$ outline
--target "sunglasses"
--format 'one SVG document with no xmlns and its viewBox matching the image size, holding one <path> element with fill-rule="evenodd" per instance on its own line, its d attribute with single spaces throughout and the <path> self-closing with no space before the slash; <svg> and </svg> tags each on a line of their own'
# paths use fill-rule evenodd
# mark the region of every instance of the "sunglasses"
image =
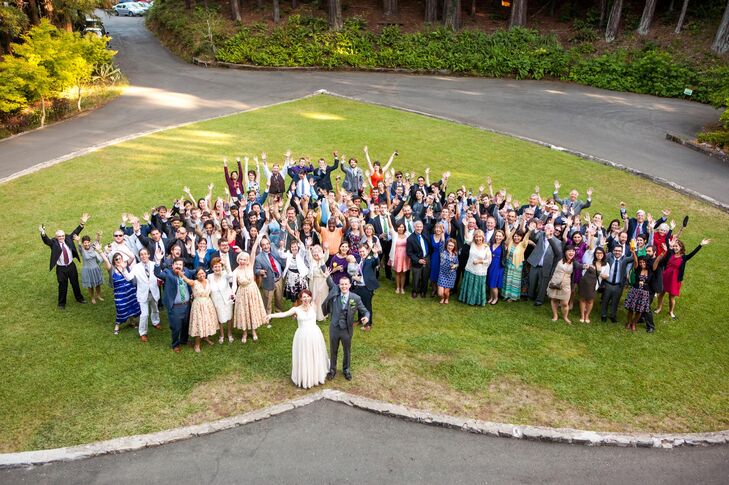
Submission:
<svg viewBox="0 0 729 485">
<path fill-rule="evenodd" d="M 123 234 L 114 234 L 114 237 L 123 237 Z"/>
</svg>

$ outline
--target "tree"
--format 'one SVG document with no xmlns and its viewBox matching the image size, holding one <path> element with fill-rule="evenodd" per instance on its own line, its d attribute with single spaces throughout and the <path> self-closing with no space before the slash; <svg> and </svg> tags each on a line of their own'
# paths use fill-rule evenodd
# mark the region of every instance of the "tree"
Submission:
<svg viewBox="0 0 729 485">
<path fill-rule="evenodd" d="M 385 16 L 392 16 L 398 14 L 398 0 L 383 0 L 383 10 Z"/>
<path fill-rule="evenodd" d="M 445 27 L 455 31 L 459 30 L 461 26 L 461 0 L 444 0 L 443 23 Z"/>
<path fill-rule="evenodd" d="M 23 32 L 28 26 L 28 18 L 21 9 L 11 6 L 4 6 L 0 5 L 0 45 L 5 52 L 9 51 L 10 42 Z"/>
<path fill-rule="evenodd" d="M 509 29 L 516 27 L 522 27 L 526 26 L 527 20 L 527 0 L 513 0 L 511 9 L 512 8 L 509 25 Z"/>
<path fill-rule="evenodd" d="M 689 4 L 689 0 L 684 0 L 682 8 L 677 25 L 675 30 L 675 34 L 680 34 L 681 31 L 684 23 L 688 5 Z"/>
<path fill-rule="evenodd" d="M 425 0 L 425 16 L 424 21 L 427 23 L 435 23 L 437 20 L 437 8 L 438 0 Z"/>
<path fill-rule="evenodd" d="M 728 0 L 721 22 L 717 31 L 715 39 L 712 45 L 711 50 L 717 54 L 721 55 L 729 52 L 729 2 Z"/>
<path fill-rule="evenodd" d="M 241 22 L 242 20 L 240 8 L 238 1 L 239 0 L 230 0 L 230 4 L 233 18 L 236 22 Z"/>
<path fill-rule="evenodd" d="M 617 36 L 618 31 L 622 12 L 623 0 L 614 0 L 614 2 L 608 19 L 605 37 L 606 42 L 610 43 L 614 41 Z"/>
<path fill-rule="evenodd" d="M 608 4 L 608 0 L 600 0 L 599 6 L 600 10 L 599 28 L 600 27 L 601 28 L 605 26 L 605 19 L 607 15 Z"/>
<path fill-rule="evenodd" d="M 273 19 L 275 23 L 279 23 L 280 21 L 280 0 L 273 0 Z"/>
<path fill-rule="evenodd" d="M 34 74 L 23 72 L 27 66 L 17 62 L 18 58 L 8 54 L 0 64 L 0 112 L 13 112 L 26 107 L 29 103 L 26 94 L 25 88 L 28 77 L 35 78 Z"/>
<path fill-rule="evenodd" d="M 330 30 L 337 31 L 341 30 L 343 27 L 343 22 L 341 10 L 341 0 L 328 0 L 328 23 Z"/>
<path fill-rule="evenodd" d="M 656 0 L 646 0 L 640 23 L 637 32 L 640 35 L 645 35 L 648 33 L 651 24 L 653 20 L 656 4 Z"/>
</svg>

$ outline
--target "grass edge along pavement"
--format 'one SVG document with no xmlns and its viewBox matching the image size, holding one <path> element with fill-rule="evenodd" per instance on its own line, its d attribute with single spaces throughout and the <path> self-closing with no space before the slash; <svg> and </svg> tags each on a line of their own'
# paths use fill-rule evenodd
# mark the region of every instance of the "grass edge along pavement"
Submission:
<svg viewBox="0 0 729 485">
<path fill-rule="evenodd" d="M 108 287 L 104 304 L 79 306 L 70 301 L 65 313 L 55 311 L 56 277 L 47 271 L 48 252 L 36 233 L 39 223 L 71 230 L 84 210 L 93 215 L 84 233 L 103 229 L 106 241 L 121 212 L 141 213 L 148 207 L 180 197 L 183 184 L 198 195 L 211 180 L 222 190 L 222 158 L 267 151 L 271 156 L 291 148 L 295 154 L 326 156 L 333 148 L 358 158 L 365 143 L 374 157 L 382 159 L 394 147 L 402 153 L 395 166 L 420 173 L 428 165 L 436 175 L 446 169 L 453 173 L 451 183 L 478 187 L 487 174 L 523 201 L 538 182 L 546 194 L 557 177 L 564 187 L 595 188 L 593 212 L 600 209 L 609 221 L 617 212 L 617 203 L 624 198 L 633 213 L 639 206 L 657 215 L 665 205 L 679 221 L 685 212 L 692 217 L 685 239 L 690 249 L 704 236 L 714 240 L 689 263 L 676 323 L 659 316 L 657 334 L 626 334 L 620 325 L 599 324 L 567 326 L 550 322 L 549 311 L 524 303 L 476 309 L 452 302 L 446 309 L 429 300 L 412 301 L 394 294 L 390 284 L 384 284 L 375 297 L 376 326 L 370 334 L 358 332 L 353 345 L 353 382 L 338 379 L 324 386 L 412 407 L 483 420 L 608 431 L 698 432 L 729 429 L 727 315 L 717 274 L 729 253 L 726 213 L 639 178 L 559 152 L 468 127 L 327 96 L 316 97 L 164 131 L 103 149 L 0 186 L 0 205 L 12 230 L 1 233 L 0 278 L 4 282 L 0 307 L 6 323 L 0 327 L 0 364 L 11 371 L 2 390 L 0 448 L 4 451 L 56 447 L 154 431 L 238 414 L 304 394 L 290 384 L 290 345 L 295 323 L 286 320 L 263 332 L 256 345 L 223 345 L 175 356 L 169 350 L 169 330 L 151 334 L 149 345 L 140 344 L 133 330 L 124 329 L 119 337 L 112 336 L 113 308 Z"/>
</svg>

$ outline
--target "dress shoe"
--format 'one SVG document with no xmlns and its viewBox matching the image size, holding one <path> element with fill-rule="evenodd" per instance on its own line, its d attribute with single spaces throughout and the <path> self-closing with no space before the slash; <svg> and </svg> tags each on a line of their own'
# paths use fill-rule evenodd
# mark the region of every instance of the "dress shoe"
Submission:
<svg viewBox="0 0 729 485">
<path fill-rule="evenodd" d="M 335 378 L 336 372 L 331 370 L 327 373 L 326 378 L 327 380 L 331 380 Z"/>
<path fill-rule="evenodd" d="M 543 302 L 537 301 L 535 301 L 534 306 L 542 306 L 543 304 Z"/>
<path fill-rule="evenodd" d="M 601 322 L 605 322 L 607 321 L 607 317 L 605 316 L 601 316 Z"/>
<path fill-rule="evenodd" d="M 58 309 L 61 310 L 65 310 L 65 305 L 58 305 Z"/>
<path fill-rule="evenodd" d="M 617 323 L 617 321 L 615 317 L 610 317 L 610 321 L 613 323 Z"/>
<path fill-rule="evenodd" d="M 655 329 L 654 331 L 654 328 L 648 328 L 647 331 L 647 333 L 654 333 Z"/>
<path fill-rule="evenodd" d="M 345 379 L 349 381 L 353 380 L 352 379 L 352 374 L 350 372 L 346 371 L 345 370 L 344 375 Z"/>
<path fill-rule="evenodd" d="M 417 298 L 418 294 L 416 292 L 412 292 L 411 296 L 412 296 L 413 299 Z"/>
<path fill-rule="evenodd" d="M 178 346 L 179 347 L 175 347 L 171 350 L 176 353 L 180 353 L 181 352 L 181 348 Z"/>
<path fill-rule="evenodd" d="M 87 304 L 87 301 L 85 300 L 78 300 L 76 301 L 80 304 Z"/>
<path fill-rule="evenodd" d="M 140 336 L 141 343 L 142 342 L 146 342 L 144 343 L 148 342 L 148 339 L 146 335 L 144 335 Z"/>
</svg>

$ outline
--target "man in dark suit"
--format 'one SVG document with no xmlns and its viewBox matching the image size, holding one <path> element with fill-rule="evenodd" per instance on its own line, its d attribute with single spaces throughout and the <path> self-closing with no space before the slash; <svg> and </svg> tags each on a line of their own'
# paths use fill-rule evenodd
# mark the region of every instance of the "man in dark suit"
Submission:
<svg viewBox="0 0 729 485">
<path fill-rule="evenodd" d="M 369 320 L 367 324 L 361 328 L 365 331 L 369 331 L 373 323 L 373 301 L 374 293 L 379 287 L 379 283 L 377 279 L 377 270 L 379 263 L 379 258 L 371 252 L 369 245 L 365 243 L 360 246 L 359 251 L 360 260 L 358 264 L 358 274 L 352 277 L 352 287 L 351 291 L 361 297 L 363 303 L 369 314 Z"/>
<path fill-rule="evenodd" d="M 322 304 L 322 310 L 325 315 L 330 315 L 330 369 L 326 378 L 332 380 L 336 374 L 336 366 L 339 346 L 341 342 L 344 351 L 343 368 L 343 374 L 347 380 L 352 380 L 350 369 L 350 357 L 351 341 L 353 334 L 353 325 L 355 313 L 359 312 L 359 315 L 364 315 L 360 320 L 363 325 L 367 325 L 369 318 L 369 313 L 359 296 L 350 292 L 351 282 L 347 275 L 340 279 L 338 287 L 330 277 L 326 280 L 330 291 Z"/>
<path fill-rule="evenodd" d="M 545 224 L 543 232 L 538 232 L 530 237 L 535 245 L 527 261 L 530 265 L 529 278 L 529 298 L 534 301 L 534 305 L 538 306 L 542 305 L 546 297 L 547 285 L 551 277 L 556 261 L 555 255 L 551 245 L 548 243 L 548 239 L 554 236 L 554 226 L 551 224 Z"/>
<path fill-rule="evenodd" d="M 407 256 L 411 261 L 412 285 L 412 298 L 416 298 L 419 293 L 424 298 L 428 289 L 429 277 L 429 249 L 427 239 L 423 229 L 423 221 L 416 221 L 414 225 L 414 232 L 408 236 L 406 243 L 406 252 Z"/>
<path fill-rule="evenodd" d="M 627 225 L 628 243 L 641 235 L 648 234 L 650 224 L 649 220 L 647 220 L 645 211 L 641 209 L 636 212 L 636 217 L 632 218 L 628 218 L 627 211 L 624 204 L 621 201 L 620 210 L 621 219 L 628 221 Z M 667 218 L 670 214 L 670 210 L 663 210 L 661 218 L 653 224 L 653 229 L 657 229 L 662 223 L 666 222 Z"/>
<path fill-rule="evenodd" d="M 163 260 L 166 253 L 164 239 L 163 241 L 161 232 L 158 228 L 154 227 L 149 232 L 147 237 L 140 232 L 136 235 L 141 244 L 148 250 L 151 259 L 158 264 Z"/>
<path fill-rule="evenodd" d="M 317 189 L 323 189 L 327 191 L 332 191 L 333 189 L 331 178 L 331 172 L 337 169 L 339 165 L 338 153 L 333 151 L 334 161 L 333 165 L 329 166 L 323 158 L 320 158 L 318 162 L 318 168 L 313 171 L 313 180 Z"/>
<path fill-rule="evenodd" d="M 45 226 L 41 225 L 39 228 L 41 238 L 44 243 L 51 248 L 50 264 L 49 271 L 55 267 L 58 284 L 58 308 L 62 310 L 65 309 L 69 279 L 73 290 L 75 298 L 80 304 L 85 304 L 86 302 L 81 292 L 78 277 L 78 271 L 73 259 L 80 260 L 73 238 L 79 235 L 83 229 L 89 217 L 89 214 L 82 214 L 79 226 L 74 229 L 71 234 L 67 235 L 63 230 L 56 230 L 54 239 L 48 238 L 45 231 Z"/>
<path fill-rule="evenodd" d="M 220 258 L 224 269 L 228 274 L 232 274 L 232 272 L 237 266 L 237 260 L 236 262 L 237 255 L 230 248 L 229 242 L 225 239 L 220 239 L 218 244 L 219 250 L 213 256 Z"/>
<path fill-rule="evenodd" d="M 604 282 L 604 290 L 601 303 L 601 321 L 605 322 L 608 316 L 613 324 L 617 322 L 616 318 L 619 304 L 628 271 L 628 264 L 632 263 L 632 259 L 625 256 L 622 245 L 615 245 L 611 253 L 607 255 L 606 260 L 610 267 L 609 277 Z"/>
<path fill-rule="evenodd" d="M 155 276 L 164 281 L 164 292 L 162 297 L 168 316 L 168 321 L 171 332 L 171 347 L 174 352 L 180 352 L 180 346 L 187 344 L 189 336 L 189 321 L 191 288 L 184 281 L 181 277 L 194 278 L 194 271 L 184 269 L 184 260 L 178 256 L 172 263 L 172 267 L 163 269 L 160 265 L 155 265 L 154 272 Z"/>
<path fill-rule="evenodd" d="M 272 247 L 268 238 L 263 238 L 260 243 L 260 253 L 255 257 L 254 268 L 255 275 L 262 277 L 261 282 L 262 297 L 268 314 L 272 313 L 274 308 L 279 311 L 283 311 L 283 281 L 282 276 L 285 265 L 285 261 L 276 249 Z"/>
</svg>

